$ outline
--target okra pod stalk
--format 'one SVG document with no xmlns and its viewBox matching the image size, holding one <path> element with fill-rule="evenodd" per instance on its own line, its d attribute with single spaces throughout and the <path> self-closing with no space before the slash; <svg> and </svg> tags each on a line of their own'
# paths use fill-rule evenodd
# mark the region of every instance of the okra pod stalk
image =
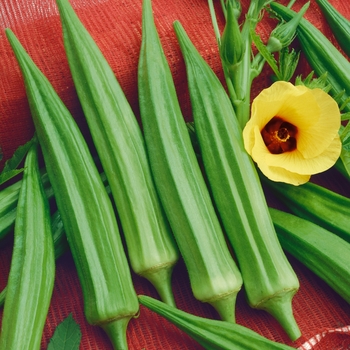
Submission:
<svg viewBox="0 0 350 350">
<path fill-rule="evenodd" d="M 156 191 L 148 161 L 143 137 L 139 124 L 111 68 L 96 44 L 77 16 L 67 0 L 57 0 L 62 24 L 65 49 L 76 89 L 98 154 L 109 183 L 121 223 L 127 247 L 130 263 L 134 272 L 148 279 L 155 287 L 162 299 L 171 304 L 175 303 L 171 286 L 171 279 L 173 268 L 179 257 L 179 253 L 163 209 Z"/>
<path fill-rule="evenodd" d="M 242 281 L 240 273 L 229 251 L 217 216 L 195 155 L 183 116 L 180 108 L 170 70 L 160 42 L 153 18 L 151 0 L 143 0 L 143 10 L 142 41 L 140 55 L 138 75 L 139 99 L 141 116 L 147 149 L 153 175 L 161 200 L 188 271 L 192 290 L 195 297 L 202 302 L 207 302 L 214 306 L 222 318 L 226 320 L 234 321 L 236 296 L 241 287 Z"/>
<path fill-rule="evenodd" d="M 15 226 L 14 244 L 8 281 L 7 294 L 4 307 L 0 339 L 0 349 L 7 350 L 31 350 L 40 349 L 42 335 L 51 299 L 54 284 L 55 270 L 54 248 L 51 230 L 49 206 L 40 177 L 37 152 L 37 144 L 32 145 L 26 157 L 24 174 L 19 196 Z"/>
<path fill-rule="evenodd" d="M 115 349 L 121 350 L 127 349 L 126 331 L 129 321 L 138 311 L 139 306 L 137 297 L 132 281 L 127 259 L 123 247 L 113 207 L 104 186 L 85 140 L 72 116 L 47 79 L 31 59 L 11 30 L 7 29 L 6 33 L 22 72 L 28 99 L 37 135 L 41 146 L 47 171 L 55 196 L 77 271 L 83 294 L 85 317 L 90 324 L 102 327 L 108 335 Z"/>
<path fill-rule="evenodd" d="M 350 244 L 324 228 L 298 216 L 275 209 L 270 208 L 270 212 L 280 241 L 283 248 L 322 279 L 334 290 L 350 304 Z"/>
<path fill-rule="evenodd" d="M 270 216 L 265 197 L 257 172 L 252 160 L 244 148 L 242 132 L 239 123 L 226 92 L 218 78 L 193 45 L 180 23 L 175 21 L 174 26 L 186 66 L 195 130 L 198 140 L 204 167 L 215 203 L 223 223 L 224 228 L 237 259 L 242 275 L 248 302 L 252 307 L 266 310 L 279 321 L 293 341 L 301 335 L 293 315 L 292 306 L 292 299 L 299 287 L 299 282 L 280 245 Z"/>
<path fill-rule="evenodd" d="M 159 301 L 147 296 L 139 295 L 139 299 L 140 303 L 156 313 L 160 315 L 175 325 L 186 333 L 206 349 L 209 350 L 272 350 L 291 350 L 294 349 L 288 346 L 268 339 L 248 328 L 240 325 L 218 320 L 209 319 L 193 315 L 167 305 Z"/>
</svg>

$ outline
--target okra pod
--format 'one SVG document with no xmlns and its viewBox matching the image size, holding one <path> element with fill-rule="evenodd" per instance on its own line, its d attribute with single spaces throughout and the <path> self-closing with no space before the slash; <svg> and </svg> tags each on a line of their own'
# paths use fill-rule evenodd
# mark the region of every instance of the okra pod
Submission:
<svg viewBox="0 0 350 350">
<path fill-rule="evenodd" d="M 9 232 L 13 229 L 16 216 L 18 197 L 21 186 L 21 181 L 19 181 L 1 190 L 0 195 L 0 239 L 5 238 Z"/>
<path fill-rule="evenodd" d="M 334 290 L 350 304 L 350 244 L 324 228 L 298 216 L 275 209 L 270 208 L 270 212 L 280 241 L 283 248 L 322 279 Z"/>
<path fill-rule="evenodd" d="M 338 11 L 336 9 L 328 0 L 316 0 L 316 2 L 320 8 L 325 17 L 330 28 L 340 46 L 350 58 L 350 21 Z"/>
<path fill-rule="evenodd" d="M 202 159 L 215 204 L 223 223 L 224 228 L 237 259 L 242 275 L 248 302 L 252 307 L 266 310 L 276 318 L 293 340 L 300 336 L 300 331 L 294 319 L 292 308 L 292 298 L 299 288 L 299 282 L 280 245 L 271 219 L 263 190 L 254 164 L 244 147 L 242 132 L 230 100 L 223 86 L 215 74 L 196 49 L 179 22 L 175 22 L 174 26 L 185 62 L 187 73 L 195 130 L 198 140 Z"/>
<path fill-rule="evenodd" d="M 77 271 L 83 294 L 85 317 L 90 324 L 102 327 L 108 335 L 115 349 L 127 349 L 126 331 L 129 321 L 138 311 L 139 306 L 137 297 L 132 281 L 127 259 L 124 251 L 114 210 L 82 133 L 72 116 L 47 79 L 32 60 L 11 30 L 7 28 L 6 33 L 22 72 L 32 116 L 40 145 L 43 153 L 45 166 L 54 192 L 58 209 L 60 213 Z"/>
<path fill-rule="evenodd" d="M 69 250 L 69 247 L 62 220 L 60 213 L 57 209 L 51 216 L 51 230 L 53 239 L 54 249 L 54 254 L 56 260 L 62 256 L 66 252 Z M 7 287 L 5 286 L 3 290 L 0 293 L 0 307 L 3 306 L 5 300 L 6 292 Z M 109 187 L 106 183 L 106 180 L 104 175 L 102 172 L 101 176 L 106 186 L 107 191 L 110 192 Z M 17 181 L 20 183 L 21 185 L 21 181 Z"/>
<path fill-rule="evenodd" d="M 324 187 L 311 182 L 306 183 L 300 186 L 295 186 L 287 184 L 273 182 L 261 176 L 264 182 L 292 212 L 298 216 L 321 226 L 337 235 L 346 241 L 350 243 L 350 233 L 349 219 L 350 198 L 339 194 Z"/>
<path fill-rule="evenodd" d="M 332 89 L 331 93 L 335 95 L 343 93 L 340 101 L 346 101 L 350 95 L 350 63 L 322 32 L 304 18 L 302 18 L 297 28 L 297 37 L 303 52 L 307 60 L 317 75 L 320 76 L 327 72 L 327 82 L 331 85 Z M 290 9 L 282 5 L 272 1 L 270 4 L 271 9 L 279 15 L 285 20 L 290 20 L 296 13 Z M 350 111 L 350 106 L 345 106 L 343 110 Z"/>
<path fill-rule="evenodd" d="M 121 223 L 127 247 L 130 263 L 134 272 L 148 279 L 155 287 L 162 299 L 171 304 L 175 304 L 171 286 L 171 277 L 173 268 L 179 257 L 178 250 L 155 188 L 148 161 L 143 137 L 139 124 L 111 68 L 96 44 L 77 16 L 67 0 L 57 0 L 62 24 L 65 49 L 76 89 L 96 148 L 111 189 Z"/>
<path fill-rule="evenodd" d="M 14 244 L 8 281 L 7 295 L 5 300 L 0 339 L 0 349 L 7 350 L 31 350 L 40 349 L 42 335 L 52 295 L 55 273 L 55 265 L 53 241 L 51 231 L 49 205 L 41 181 L 38 163 L 37 145 L 33 143 L 26 157 L 22 184 L 19 195 L 15 225 Z"/>
<path fill-rule="evenodd" d="M 159 39 L 153 17 L 151 0 L 144 0 L 142 18 L 142 40 L 138 72 L 139 104 L 146 145 L 152 172 L 161 200 L 188 271 L 192 290 L 195 297 L 202 302 L 207 302 L 214 306 L 224 320 L 234 321 L 235 317 L 234 311 L 237 293 L 241 289 L 242 279 L 238 269 L 229 251 L 217 216 L 195 155 L 183 116 L 180 108 L 170 70 Z"/>
<path fill-rule="evenodd" d="M 19 180 L 6 187 L 0 191 L 0 240 L 6 237 L 13 229 L 16 216 L 16 211 L 18 199 L 19 192 L 21 187 L 21 180 Z M 47 174 L 43 174 L 42 177 L 43 184 L 46 192 L 46 196 L 50 199 L 54 196 L 48 180 Z"/>
<path fill-rule="evenodd" d="M 288 346 L 268 339 L 248 328 L 240 325 L 218 320 L 209 319 L 193 315 L 167 305 L 159 301 L 147 296 L 139 295 L 139 299 L 140 303 L 156 313 L 160 315 L 175 325 L 186 333 L 206 349 L 209 350 L 272 350 L 291 350 L 294 349 Z"/>
</svg>

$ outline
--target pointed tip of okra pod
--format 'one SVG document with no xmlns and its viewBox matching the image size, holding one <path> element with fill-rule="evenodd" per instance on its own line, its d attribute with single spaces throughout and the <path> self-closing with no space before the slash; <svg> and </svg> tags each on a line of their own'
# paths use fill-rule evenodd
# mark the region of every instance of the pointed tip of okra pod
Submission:
<svg viewBox="0 0 350 350">
<path fill-rule="evenodd" d="M 154 287 L 159 295 L 161 300 L 165 303 L 171 306 L 176 307 L 174 296 L 172 291 L 172 287 L 171 283 L 174 264 L 169 264 L 145 273 L 143 275 Z"/>
<path fill-rule="evenodd" d="M 7 38 L 11 45 L 12 46 L 13 44 L 17 39 L 15 35 L 11 29 L 9 28 L 5 28 L 5 33 Z"/>
<path fill-rule="evenodd" d="M 209 301 L 208 303 L 214 307 L 218 313 L 221 319 L 221 320 L 226 321 L 231 323 L 235 323 L 236 321 L 235 315 L 236 301 L 238 292 L 236 292 L 228 295 L 222 298 L 214 300 L 215 301 Z"/>
<path fill-rule="evenodd" d="M 104 324 L 99 325 L 107 334 L 115 350 L 127 350 L 128 348 L 127 337 L 126 338 L 127 327 L 131 317 L 123 317 L 125 318 L 120 318 Z"/>
<path fill-rule="evenodd" d="M 292 299 L 296 291 L 294 288 L 290 290 L 282 293 L 279 293 L 258 305 L 256 308 L 265 310 L 273 316 L 279 323 L 292 341 L 297 340 L 301 335 L 299 327 L 294 317 L 292 307 Z"/>
</svg>

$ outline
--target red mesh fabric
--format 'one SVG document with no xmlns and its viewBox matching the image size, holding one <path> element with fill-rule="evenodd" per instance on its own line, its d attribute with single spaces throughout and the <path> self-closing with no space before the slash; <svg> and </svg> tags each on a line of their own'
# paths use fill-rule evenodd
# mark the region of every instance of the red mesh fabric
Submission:
<svg viewBox="0 0 350 350">
<path fill-rule="evenodd" d="M 0 165 L 0 169 L 17 147 L 30 139 L 34 130 L 20 72 L 4 33 L 4 28 L 10 27 L 14 32 L 37 64 L 47 76 L 81 127 L 88 140 L 89 135 L 73 85 L 67 62 L 65 57 L 57 8 L 53 0 L 40 1 L 34 0 L 7 0 L 0 3 L 0 146 L 5 156 Z M 264 312 L 253 310 L 247 305 L 243 292 L 239 296 L 237 302 L 237 322 L 250 328 L 269 338 L 304 350 L 308 349 L 321 350 L 350 349 L 350 313 L 350 306 L 322 281 L 293 258 L 289 257 L 302 285 L 293 302 L 295 316 L 303 335 L 297 342 L 291 342 L 274 319 Z M 123 0 L 71 0 L 73 7 L 101 49 L 114 71 L 133 109 L 138 117 L 137 86 L 137 67 L 141 36 L 141 1 Z M 223 77 L 207 3 L 203 0 L 153 0 L 153 7 L 157 26 L 174 78 L 185 119 L 190 121 L 191 115 L 184 65 L 172 27 L 174 19 L 181 22 L 202 55 L 223 81 Z M 82 294 L 71 254 L 67 253 L 57 261 L 57 272 L 54 291 L 42 342 L 42 350 L 46 348 L 57 324 L 72 312 L 82 331 L 81 349 L 112 349 L 109 341 L 103 331 L 88 324 L 84 319 Z M 157 315 L 141 307 L 140 316 L 130 322 L 127 334 L 130 350 L 148 349 L 197 350 L 203 349 L 185 334 Z M 197 315 L 218 318 L 210 306 L 200 303 L 192 296 L 185 267 L 181 261 L 174 271 L 173 286 L 175 297 L 179 308 Z M 313 180 L 350 197 L 350 186 L 333 171 L 314 176 Z M 9 269 L 13 241 L 9 239 L 0 249 L 0 289 L 5 286 Z M 306 16 L 334 42 L 332 35 L 314 0 L 311 0 L 311 6 Z M 138 293 L 157 297 L 152 286 L 142 278 L 133 275 L 135 286 Z M 270 72 L 267 68 L 254 83 L 252 97 L 270 84 L 269 76 Z M 264 20 L 257 28 L 265 41 L 274 23 L 272 20 Z M 347 2 L 332 0 L 333 5 L 350 19 L 350 7 Z M 302 56 L 299 72 L 309 73 L 309 67 Z M 283 209 L 279 201 L 266 192 L 270 204 Z M 249 0 L 242 0 L 243 12 L 247 8 Z M 302 3 L 297 1 L 296 8 L 300 8 Z M 222 30 L 223 20 L 222 16 L 219 22 Z"/>
</svg>

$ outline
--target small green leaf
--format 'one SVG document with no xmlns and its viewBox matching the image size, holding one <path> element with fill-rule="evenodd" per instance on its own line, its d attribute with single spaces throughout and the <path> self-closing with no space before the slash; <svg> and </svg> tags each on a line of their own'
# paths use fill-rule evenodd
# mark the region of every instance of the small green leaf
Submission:
<svg viewBox="0 0 350 350">
<path fill-rule="evenodd" d="M 344 121 L 349 121 L 350 119 L 350 112 L 345 112 L 347 113 L 342 113 L 341 116 L 341 120 Z"/>
<path fill-rule="evenodd" d="M 250 30 L 250 33 L 252 40 L 254 43 L 259 52 L 263 57 L 269 65 L 274 72 L 278 79 L 279 80 L 280 73 L 277 64 L 277 62 L 272 53 L 270 52 L 262 41 L 260 37 L 255 31 L 253 25 Z"/>
<path fill-rule="evenodd" d="M 315 89 L 317 88 L 321 89 L 327 93 L 329 93 L 331 89 L 331 87 L 329 83 L 328 85 L 327 78 L 327 72 L 318 77 L 314 77 L 314 71 L 311 71 L 305 79 L 301 75 L 296 77 L 295 84 L 296 85 L 303 85 L 311 89 Z"/>
<path fill-rule="evenodd" d="M 5 165 L 1 173 L 0 174 L 0 185 L 17 175 L 23 171 L 23 168 L 17 169 L 20 164 L 26 155 L 33 142 L 35 142 L 34 138 L 29 141 L 23 145 L 19 146 L 10 159 L 6 161 Z"/>
<path fill-rule="evenodd" d="M 7 172 L 2 172 L 0 175 L 0 185 L 4 183 L 22 172 L 23 172 L 24 168 L 19 168 L 21 169 L 16 169 L 5 171 Z"/>
<path fill-rule="evenodd" d="M 56 328 L 55 332 L 50 340 L 47 350 L 78 350 L 79 348 L 81 337 L 81 333 L 80 328 L 73 318 L 71 313 L 67 318 L 62 321 Z"/>
<path fill-rule="evenodd" d="M 286 81 L 290 81 L 294 74 L 298 64 L 300 55 L 300 51 L 296 51 L 293 49 L 289 50 L 289 47 L 284 47 L 279 53 L 279 70 L 280 80 Z"/>
<path fill-rule="evenodd" d="M 349 177 L 350 177 L 350 122 L 348 122 L 346 126 L 341 126 L 339 133 L 342 144 L 342 148 L 339 161 L 342 163 L 343 172 Z"/>
</svg>

